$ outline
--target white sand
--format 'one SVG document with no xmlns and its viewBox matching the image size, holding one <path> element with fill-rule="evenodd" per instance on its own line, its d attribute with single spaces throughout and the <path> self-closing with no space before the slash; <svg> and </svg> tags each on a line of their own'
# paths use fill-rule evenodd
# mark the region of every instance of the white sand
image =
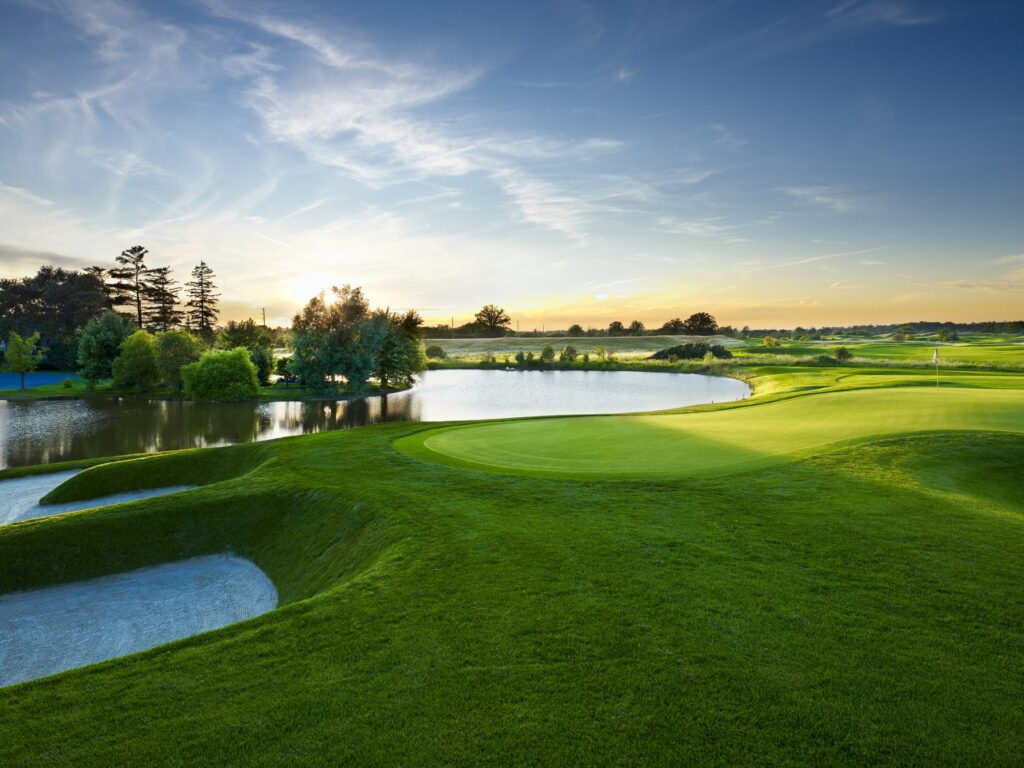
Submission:
<svg viewBox="0 0 1024 768">
<path fill-rule="evenodd" d="M 156 489 L 146 489 L 116 494 L 104 497 L 58 504 L 40 505 L 39 500 L 50 491 L 79 472 L 77 470 L 51 473 L 8 480 L 0 481 L 0 525 L 18 521 L 54 515 L 77 510 L 103 506 L 142 499 L 190 489 L 197 487 L 193 485 L 182 485 Z"/>
<path fill-rule="evenodd" d="M 276 608 L 278 597 L 273 583 L 253 562 L 235 557 L 220 555 L 202 557 L 92 580 L 0 596 L 0 686 L 5 686 L 141 651 L 155 646 L 236 623 Z"/>
</svg>

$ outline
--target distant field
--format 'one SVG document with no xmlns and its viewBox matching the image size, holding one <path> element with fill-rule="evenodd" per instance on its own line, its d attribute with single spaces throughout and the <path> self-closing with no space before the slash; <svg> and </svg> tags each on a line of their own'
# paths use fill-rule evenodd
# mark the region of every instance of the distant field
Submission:
<svg viewBox="0 0 1024 768">
<path fill-rule="evenodd" d="M 479 356 L 489 353 L 496 355 L 513 355 L 518 351 L 539 353 L 548 344 L 557 351 L 569 344 L 581 354 L 594 354 L 597 347 L 601 346 L 618 355 L 630 355 L 649 354 L 676 345 L 691 342 L 704 342 L 732 346 L 743 344 L 738 340 L 723 336 L 681 336 L 662 335 L 635 337 L 510 337 L 487 339 L 425 339 L 427 345 L 438 345 L 451 357 L 468 357 Z"/>
<path fill-rule="evenodd" d="M 762 340 L 747 340 L 742 346 L 733 348 L 734 353 L 743 354 L 803 356 L 829 354 L 839 346 L 845 346 L 858 358 L 918 361 L 931 361 L 934 350 L 938 349 L 940 362 L 1007 364 L 1024 364 L 1024 340 L 1011 341 L 1001 337 L 998 341 L 979 341 L 948 343 L 927 340 L 898 343 L 890 341 L 856 340 L 803 342 L 785 343 L 780 347 L 770 348 L 764 346 Z"/>
</svg>

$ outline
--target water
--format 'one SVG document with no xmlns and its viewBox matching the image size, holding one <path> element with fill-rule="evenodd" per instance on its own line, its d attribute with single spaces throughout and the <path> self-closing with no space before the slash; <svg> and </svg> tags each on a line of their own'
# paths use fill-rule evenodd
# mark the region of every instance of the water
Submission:
<svg viewBox="0 0 1024 768">
<path fill-rule="evenodd" d="M 365 425 L 385 421 L 446 421 L 545 415 L 610 413 L 652 410 L 742 399 L 751 392 L 745 383 L 727 378 L 685 374 L 625 372 L 459 370 L 427 371 L 414 389 L 393 395 L 349 401 L 250 403 L 203 403 L 149 400 L 105 400 L 0 401 L 0 468 L 48 463 L 74 459 L 230 444 Z"/>
<path fill-rule="evenodd" d="M 70 373 L 56 372 L 34 372 L 25 375 L 25 388 L 32 388 L 52 384 L 59 384 L 68 379 L 78 380 L 78 375 Z M 21 375 L 16 373 L 0 372 L 0 390 L 21 388 Z"/>
</svg>

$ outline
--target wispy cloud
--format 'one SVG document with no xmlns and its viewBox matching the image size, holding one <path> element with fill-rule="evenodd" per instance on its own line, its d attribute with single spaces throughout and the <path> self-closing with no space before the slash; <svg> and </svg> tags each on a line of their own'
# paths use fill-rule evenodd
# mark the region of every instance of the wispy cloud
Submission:
<svg viewBox="0 0 1024 768">
<path fill-rule="evenodd" d="M 937 19 L 934 15 L 917 10 L 911 3 L 894 0 L 845 0 L 827 11 L 826 17 L 833 22 L 864 26 L 917 26 L 935 23 Z"/>
<path fill-rule="evenodd" d="M 849 211 L 857 207 L 857 202 L 851 197 L 831 186 L 796 186 L 794 187 L 782 187 L 778 189 L 798 202 L 824 207 L 839 212 Z"/>
</svg>

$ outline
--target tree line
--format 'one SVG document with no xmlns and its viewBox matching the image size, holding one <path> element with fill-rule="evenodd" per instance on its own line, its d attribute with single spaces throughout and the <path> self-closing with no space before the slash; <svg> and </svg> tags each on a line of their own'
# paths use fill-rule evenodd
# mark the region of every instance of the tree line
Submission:
<svg viewBox="0 0 1024 768">
<path fill-rule="evenodd" d="M 718 333 L 725 335 L 734 335 L 735 331 L 730 326 L 719 327 L 715 318 L 707 312 L 696 312 L 684 320 L 678 317 L 668 320 L 660 327 L 648 329 L 642 321 L 636 319 L 627 325 L 620 321 L 613 321 L 606 327 L 585 329 L 581 324 L 574 324 L 564 331 L 552 331 L 541 334 L 534 332 L 517 332 L 512 330 L 512 319 L 505 309 L 493 304 L 487 304 L 476 313 L 473 321 L 457 327 L 442 325 L 423 328 L 427 338 L 439 338 L 453 336 L 463 338 L 470 337 L 498 338 L 511 335 L 525 336 L 546 335 L 562 335 L 572 337 L 634 336 L 657 335 L 712 335 Z"/>
</svg>

